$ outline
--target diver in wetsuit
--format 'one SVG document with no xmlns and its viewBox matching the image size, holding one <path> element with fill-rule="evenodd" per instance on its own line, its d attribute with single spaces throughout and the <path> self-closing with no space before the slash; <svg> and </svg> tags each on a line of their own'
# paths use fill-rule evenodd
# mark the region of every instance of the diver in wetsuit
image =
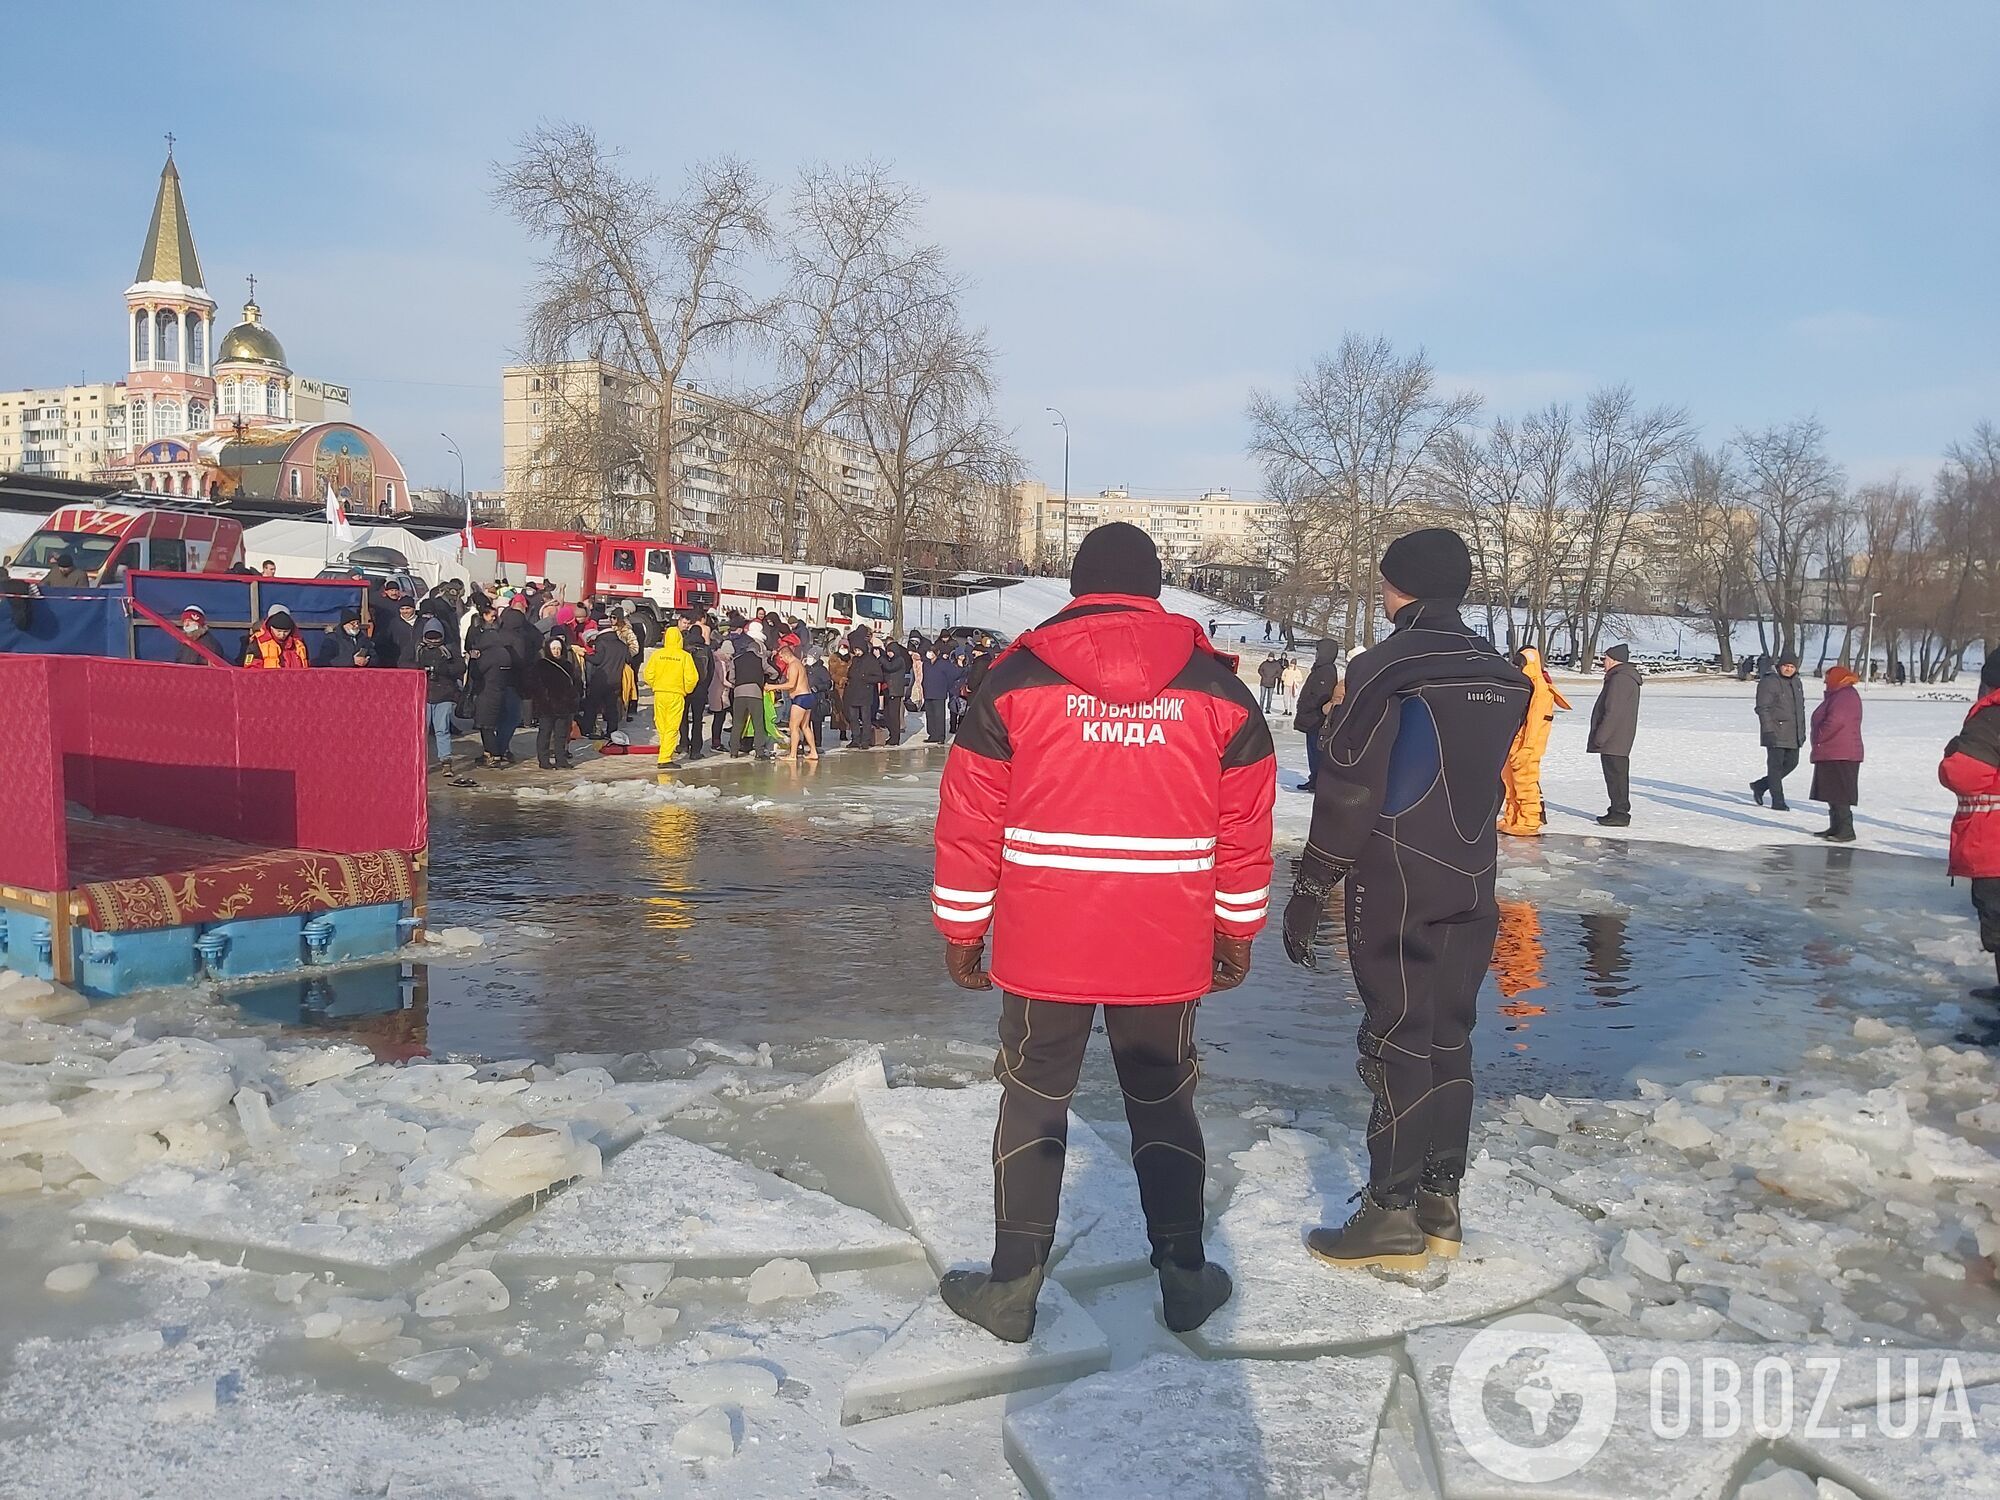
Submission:
<svg viewBox="0 0 2000 1500">
<path fill-rule="evenodd" d="M 1307 1237 L 1311 1253 L 1337 1266 L 1410 1270 L 1459 1250 L 1458 1186 L 1465 1167 L 1473 1099 L 1470 1048 L 1477 992 L 1492 957 L 1498 922 L 1494 883 L 1502 767 L 1531 700 L 1531 683 L 1464 622 L 1458 611 L 1472 580 L 1469 552 L 1456 532 L 1434 528 L 1405 535 L 1386 548 L 1379 572 L 1392 635 L 1350 662 L 1347 693 L 1325 726 L 1311 829 L 1283 924 L 1287 955 L 1306 968 L 1316 967 L 1314 944 L 1336 888 L 1346 881 L 1346 946 L 1364 1010 L 1358 1068 L 1375 1099 L 1367 1130 L 1371 1174 L 1359 1208 L 1343 1228 L 1317 1228 Z"/>
</svg>

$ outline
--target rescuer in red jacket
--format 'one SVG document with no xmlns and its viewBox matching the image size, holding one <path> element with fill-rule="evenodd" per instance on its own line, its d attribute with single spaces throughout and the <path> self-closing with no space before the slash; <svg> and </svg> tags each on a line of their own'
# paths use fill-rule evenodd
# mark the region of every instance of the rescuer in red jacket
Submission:
<svg viewBox="0 0 2000 1500">
<path fill-rule="evenodd" d="M 994 1148 L 996 1234 L 992 1270 L 948 1272 L 940 1290 L 952 1310 L 1012 1343 L 1028 1339 L 1057 1221 L 1071 1097 L 1099 1003 L 1133 1134 L 1132 1156 L 1170 1329 L 1195 1329 L 1231 1295 L 1229 1276 L 1203 1255 L 1205 1149 L 1195 1110 L 1194 1010 L 1202 995 L 1236 987 L 1248 972 L 1252 937 L 1264 926 L 1272 868 L 1273 742 L 1252 695 L 1194 621 L 1161 608 L 1161 562 L 1149 536 L 1117 522 L 1092 530 L 1075 553 L 1071 604 L 999 657 L 970 703 L 942 777 L 932 898 L 950 977 L 963 988 L 1004 991 L 995 1074 L 1004 1091 Z M 995 940 L 990 976 L 979 964 L 988 929 Z"/>
<path fill-rule="evenodd" d="M 1983 947 L 1996 958 L 1996 971 L 2000 973 L 2000 655 L 1989 655 L 1981 671 L 1981 693 L 1958 735 L 1949 742 L 1939 769 L 1940 783 L 1959 798 L 1950 832 L 1949 875 L 1969 879 Z M 1975 998 L 2000 1001 L 2000 986 L 1973 991 Z"/>
</svg>

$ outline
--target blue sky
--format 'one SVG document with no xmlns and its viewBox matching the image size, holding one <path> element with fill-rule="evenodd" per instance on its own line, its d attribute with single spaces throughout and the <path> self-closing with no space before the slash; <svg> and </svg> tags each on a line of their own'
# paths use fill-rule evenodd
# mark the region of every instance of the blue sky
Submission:
<svg viewBox="0 0 2000 1500">
<path fill-rule="evenodd" d="M 579 119 L 665 178 L 699 155 L 734 151 L 779 180 L 806 159 L 880 159 L 926 192 L 931 230 L 971 280 L 970 309 L 1001 351 L 1002 407 L 1032 472 L 1057 483 L 1061 444 L 1042 408 L 1059 405 L 1071 420 L 1073 489 L 1255 490 L 1241 410 L 1251 385 L 1280 383 L 1349 328 L 1426 346 L 1440 370 L 1508 413 L 1623 378 L 1646 400 L 1684 402 L 1709 435 L 1816 412 L 1853 478 L 1928 477 L 1945 446 L 2000 410 L 1999 6 L 1977 3 L 1348 4 L 1082 3 L 364 4 L 133 9 L 108 30 L 63 6 L 31 6 L 7 17 L 16 70 L 0 115 L 0 386 L 122 374 L 121 307 L 171 129 L 209 287 L 232 313 L 248 270 L 298 372 L 353 386 L 359 419 L 387 437 L 417 484 L 457 482 L 439 430 L 462 441 L 475 487 L 499 482 L 499 370 L 514 349 L 534 249 L 487 204 L 489 166 L 538 117 Z"/>
</svg>

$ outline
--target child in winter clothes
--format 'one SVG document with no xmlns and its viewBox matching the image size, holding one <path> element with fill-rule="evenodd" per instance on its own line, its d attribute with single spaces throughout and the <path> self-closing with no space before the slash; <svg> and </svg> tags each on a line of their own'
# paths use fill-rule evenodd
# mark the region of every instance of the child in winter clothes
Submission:
<svg viewBox="0 0 2000 1500">
<path fill-rule="evenodd" d="M 1948 743 L 1939 770 L 1940 783 L 1958 797 L 1958 808 L 1950 829 L 1949 875 L 1970 879 L 1972 903 L 1979 918 L 1982 946 L 1996 958 L 1996 973 L 2000 973 L 2000 655 L 1989 655 L 1981 671 L 1980 696 L 1971 709 L 1959 734 Z M 1975 998 L 2000 1001 L 2000 985 L 1973 991 Z"/>
</svg>

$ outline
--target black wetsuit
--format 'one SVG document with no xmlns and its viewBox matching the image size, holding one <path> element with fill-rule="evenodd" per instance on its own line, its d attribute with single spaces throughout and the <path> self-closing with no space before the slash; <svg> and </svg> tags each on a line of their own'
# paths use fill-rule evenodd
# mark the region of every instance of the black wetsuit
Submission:
<svg viewBox="0 0 2000 1500">
<path fill-rule="evenodd" d="M 1479 986 L 1491 959 L 1498 923 L 1494 883 L 1502 766 L 1532 697 L 1530 683 L 1447 605 L 1420 601 L 1399 612 L 1390 638 L 1352 659 L 1345 698 L 1327 724 L 1309 843 L 1299 865 L 1300 886 L 1326 891 L 1345 874 L 1347 943 L 1351 967 L 1366 1013 L 1360 1032 L 1360 1073 L 1376 1098 L 1368 1127 L 1372 1194 L 1389 1207 L 1407 1206 L 1420 1180 L 1451 1192 L 1464 1171 L 1473 1099 L 1470 1046 Z"/>
</svg>

